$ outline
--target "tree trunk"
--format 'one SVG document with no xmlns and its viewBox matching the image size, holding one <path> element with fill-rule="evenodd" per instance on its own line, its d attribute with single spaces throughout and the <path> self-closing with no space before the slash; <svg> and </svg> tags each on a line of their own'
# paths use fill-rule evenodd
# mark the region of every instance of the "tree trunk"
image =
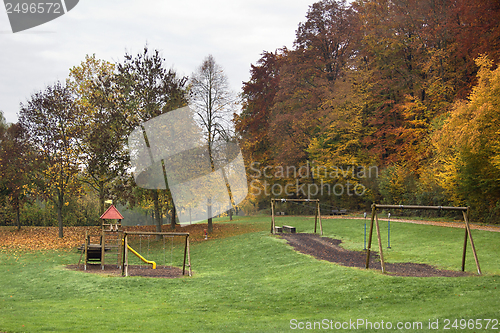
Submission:
<svg viewBox="0 0 500 333">
<path fill-rule="evenodd" d="M 175 205 L 172 199 L 172 206 L 171 223 L 171 229 L 174 230 L 175 230 L 176 220 L 176 209 Z"/>
<path fill-rule="evenodd" d="M 207 229 L 208 233 L 212 233 L 213 231 L 213 229 L 212 218 L 209 218 L 208 221 L 208 227 Z"/>
<path fill-rule="evenodd" d="M 15 201 L 16 219 L 17 230 L 19 230 L 21 229 L 20 216 L 20 208 L 19 197 L 16 196 Z"/>
<path fill-rule="evenodd" d="M 155 218 L 156 232 L 161 232 L 161 211 L 160 207 L 158 190 L 153 190 L 154 211 Z M 162 237 L 159 235 L 157 235 L 156 239 L 160 241 Z"/>
<path fill-rule="evenodd" d="M 62 210 L 64 202 L 62 195 L 59 200 L 59 204 L 57 206 L 58 220 L 59 234 L 59 238 L 63 238 L 64 237 L 63 232 L 63 225 L 62 214 Z"/>
<path fill-rule="evenodd" d="M 213 232 L 212 215 L 212 210 L 211 199 L 208 199 L 207 206 L 208 225 L 208 233 L 212 233 Z"/>
<path fill-rule="evenodd" d="M 230 222 L 231 221 L 233 220 L 233 210 L 232 207 L 229 211 Z"/>
</svg>

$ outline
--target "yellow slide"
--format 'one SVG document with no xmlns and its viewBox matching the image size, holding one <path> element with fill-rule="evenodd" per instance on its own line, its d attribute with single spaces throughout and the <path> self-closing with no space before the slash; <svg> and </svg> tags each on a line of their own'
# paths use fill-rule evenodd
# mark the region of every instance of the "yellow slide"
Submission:
<svg viewBox="0 0 500 333">
<path fill-rule="evenodd" d="M 156 269 L 156 262 L 152 261 L 150 261 L 146 259 L 132 248 L 128 245 L 127 246 L 130 251 L 131 251 L 143 261 L 148 264 L 152 264 L 152 269 Z"/>
</svg>

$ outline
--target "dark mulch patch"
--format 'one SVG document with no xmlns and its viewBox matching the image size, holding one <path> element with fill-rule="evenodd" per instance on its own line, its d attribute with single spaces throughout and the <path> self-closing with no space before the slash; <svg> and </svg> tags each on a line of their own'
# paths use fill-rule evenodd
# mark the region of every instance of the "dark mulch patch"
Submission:
<svg viewBox="0 0 500 333">
<path fill-rule="evenodd" d="M 366 262 L 366 251 L 352 251 L 340 248 L 341 240 L 322 237 L 316 234 L 309 234 L 303 233 L 291 234 L 279 233 L 281 237 L 287 240 L 292 247 L 299 252 L 311 255 L 318 259 L 336 263 L 344 266 L 351 267 L 365 268 Z M 386 270 L 390 275 L 421 277 L 452 277 L 467 276 L 471 274 L 460 271 L 441 270 L 425 264 L 407 263 L 385 263 Z M 381 265 L 378 253 L 371 250 L 369 268 L 374 269 L 381 270 Z"/>
<path fill-rule="evenodd" d="M 157 266 L 157 268 L 153 270 L 151 267 L 136 265 L 129 265 L 128 272 L 130 276 L 154 277 L 157 278 L 176 278 L 183 277 L 182 272 L 182 268 L 173 267 L 169 266 Z M 115 276 L 121 276 L 121 268 L 118 268 L 117 265 L 105 265 L 104 270 L 102 270 L 100 264 L 88 264 L 86 272 L 84 269 L 84 265 L 83 264 L 79 265 L 67 265 L 66 269 L 81 271 L 89 273 L 108 275 Z M 188 270 L 187 268 L 185 274 L 184 276 L 188 276 Z"/>
</svg>

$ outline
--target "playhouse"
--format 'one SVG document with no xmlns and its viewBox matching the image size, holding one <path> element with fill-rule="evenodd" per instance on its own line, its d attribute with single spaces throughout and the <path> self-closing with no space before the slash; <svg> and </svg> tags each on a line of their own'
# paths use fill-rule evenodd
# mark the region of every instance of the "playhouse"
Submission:
<svg viewBox="0 0 500 333">
<path fill-rule="evenodd" d="M 84 270 L 87 270 L 87 265 L 92 264 L 100 264 L 103 271 L 105 268 L 105 264 L 110 265 L 116 264 L 116 268 L 121 269 L 122 275 L 128 276 L 128 270 L 129 264 L 128 255 L 129 251 L 131 252 L 146 264 L 151 265 L 151 269 L 157 269 L 156 262 L 145 258 L 140 253 L 130 246 L 128 241 L 130 236 L 160 236 L 163 240 L 163 245 L 165 248 L 165 237 L 171 237 L 180 236 L 185 238 L 184 243 L 184 252 L 182 270 L 182 275 L 186 274 L 186 268 L 188 268 L 188 273 L 191 277 L 191 264 L 189 246 L 189 233 L 163 232 L 140 232 L 126 231 L 122 229 L 121 221 L 123 217 L 113 204 L 100 216 L 101 224 L 101 229 L 99 233 L 92 235 L 87 231 L 85 237 L 85 242 L 79 249 L 81 253 L 78 265 L 79 265 L 84 255 Z"/>
</svg>

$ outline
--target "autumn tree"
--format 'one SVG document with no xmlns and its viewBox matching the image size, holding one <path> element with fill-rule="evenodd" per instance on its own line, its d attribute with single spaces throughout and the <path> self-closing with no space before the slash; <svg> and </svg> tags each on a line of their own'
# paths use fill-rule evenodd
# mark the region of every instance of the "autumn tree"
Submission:
<svg viewBox="0 0 500 333">
<path fill-rule="evenodd" d="M 166 70 L 165 65 L 165 59 L 161 57 L 160 53 L 157 49 L 151 53 L 146 45 L 142 53 L 138 53 L 135 57 L 127 53 L 123 62 L 117 65 L 117 83 L 119 87 L 120 98 L 118 102 L 118 106 L 126 116 L 124 120 L 128 128 L 127 135 L 135 128 L 139 126 L 144 122 L 165 113 L 187 105 L 186 78 L 177 76 L 176 72 L 172 69 Z M 159 197 L 159 189 L 149 190 L 154 206 L 157 232 L 161 230 L 163 210 Z M 176 215 L 175 206 L 172 203 L 172 228 L 175 228 Z M 167 183 L 167 191 L 169 192 Z"/>
<path fill-rule="evenodd" d="M 279 87 L 280 75 L 280 58 L 283 56 L 281 51 L 274 52 L 264 52 L 255 66 L 252 63 L 250 72 L 251 76 L 249 81 L 243 83 L 243 102 L 241 114 L 235 115 L 235 129 L 241 140 L 241 144 L 244 152 L 248 154 L 246 156 L 247 161 L 255 161 L 263 164 L 268 163 L 271 158 L 269 148 L 271 143 L 269 136 L 270 110 L 273 105 L 275 96 Z"/>
<path fill-rule="evenodd" d="M 461 202 L 485 191 L 495 198 L 494 189 L 493 139 L 483 145 L 492 151 L 480 156 L 470 153 L 443 153 L 443 142 L 439 140 L 441 149 L 434 149 L 435 133 L 451 110 L 454 115 L 460 108 L 454 103 L 459 99 L 467 97 L 478 80 L 478 64 L 473 61 L 481 53 L 488 54 L 494 67 L 499 61 L 498 41 L 500 18 L 499 1 L 441 0 L 360 0 L 351 2 L 322 0 L 311 5 L 304 22 L 299 24 L 293 49 L 282 49 L 276 72 L 268 71 L 271 57 L 262 58 L 256 66 L 252 66 L 252 73 L 259 71 L 260 79 L 253 78 L 243 86 L 248 92 L 242 113 L 236 122 L 246 156 L 275 166 L 315 164 L 328 168 L 358 164 L 379 166 L 381 171 L 379 181 L 372 181 L 371 198 L 427 204 L 445 204 Z M 489 199 L 481 211 L 489 211 L 494 205 Z M 475 170 L 482 170 L 481 175 L 473 175 Z M 308 182 L 320 181 L 311 176 Z M 451 132 L 446 137 L 457 139 Z M 486 190 L 484 184 L 493 186 Z M 344 181 L 336 178 L 329 181 Z"/>
<path fill-rule="evenodd" d="M 81 131 L 81 138 L 77 142 L 82 153 L 81 161 L 83 165 L 82 180 L 89 185 L 99 194 L 99 211 L 102 216 L 104 212 L 104 200 L 111 195 L 111 185 L 114 180 L 125 175 L 129 161 L 129 157 L 126 148 L 126 117 L 118 106 L 118 89 L 115 78 L 114 65 L 106 61 L 97 59 L 93 56 L 86 56 L 85 61 L 71 69 L 68 84 L 74 93 L 81 112 L 79 117 L 75 120 L 75 124 Z"/>
<path fill-rule="evenodd" d="M 222 141 L 229 142 L 234 136 L 231 120 L 235 109 L 235 98 L 229 87 L 228 80 L 223 68 L 217 63 L 212 55 L 208 55 L 203 61 L 201 65 L 192 75 L 189 80 L 191 96 L 190 100 L 191 106 L 197 114 L 197 121 L 199 122 L 205 136 L 212 171 L 215 171 L 215 148 L 217 141 Z M 213 232 L 210 198 L 207 206 L 208 212 L 208 232 Z"/>
<path fill-rule="evenodd" d="M 498 139 L 500 132 L 500 68 L 493 69 L 493 62 L 486 55 L 476 59 L 477 64 L 480 68 L 478 75 L 478 83 L 473 89 L 467 100 L 456 102 L 442 128 L 435 133 L 434 144 L 436 148 L 436 157 L 439 162 L 438 176 L 442 184 L 456 205 L 470 205 L 476 210 L 476 214 L 481 215 L 487 219 L 496 220 L 500 215 L 500 139 Z"/>
<path fill-rule="evenodd" d="M 270 148 L 272 143 L 270 137 L 269 129 L 270 123 L 271 109 L 274 103 L 275 96 L 279 88 L 281 59 L 283 55 L 282 49 L 275 52 L 263 52 L 260 58 L 254 66 L 252 63 L 250 72 L 251 76 L 249 82 L 243 82 L 242 105 L 242 111 L 234 117 L 235 128 L 246 163 L 254 168 L 262 168 L 272 163 L 273 154 Z M 254 207 L 259 204 L 259 201 L 263 202 L 262 198 L 257 198 L 258 194 L 251 191 L 247 197 L 247 201 L 251 203 Z M 251 180 L 251 189 L 254 188 L 259 180 L 254 178 L 250 168 L 247 168 L 247 179 Z"/>
<path fill-rule="evenodd" d="M 20 210 L 28 198 L 28 194 L 32 175 L 33 163 L 37 162 L 33 151 L 26 140 L 26 134 L 23 129 L 19 124 L 12 124 L 4 131 L 3 136 L 0 132 L 0 189 L 7 198 L 15 214 L 16 225 L 19 231 L 21 227 Z"/>
<path fill-rule="evenodd" d="M 39 194 L 42 198 L 50 200 L 56 208 L 59 231 L 59 237 L 63 238 L 63 210 L 68 201 L 69 197 L 79 195 L 80 186 L 77 178 L 79 169 L 80 152 L 77 143 L 81 134 L 79 128 L 74 125 L 79 114 L 79 108 L 70 89 L 60 82 L 58 82 L 51 86 L 47 86 L 45 90 L 34 93 L 27 102 L 22 104 L 19 116 L 19 123 L 28 136 L 28 141 L 40 155 L 35 177 L 35 183 Z"/>
</svg>

